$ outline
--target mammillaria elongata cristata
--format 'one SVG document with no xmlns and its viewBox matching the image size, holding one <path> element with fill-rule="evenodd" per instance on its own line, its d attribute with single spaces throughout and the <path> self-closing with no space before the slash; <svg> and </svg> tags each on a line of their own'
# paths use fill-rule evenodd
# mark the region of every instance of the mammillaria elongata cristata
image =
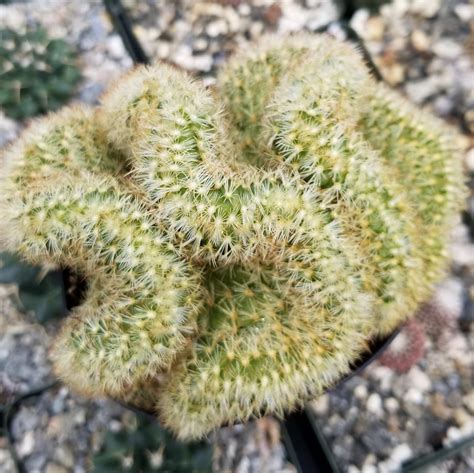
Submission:
<svg viewBox="0 0 474 473">
<path fill-rule="evenodd" d="M 7 247 L 34 261 L 48 259 L 86 274 L 89 284 L 83 305 L 75 309 L 57 338 L 52 354 L 59 377 L 74 387 L 92 395 L 106 394 L 155 409 L 164 423 L 182 438 L 198 438 L 217 426 L 270 412 L 280 414 L 315 396 L 345 373 L 371 337 L 388 333 L 412 314 L 442 273 L 449 222 L 463 200 L 462 176 L 454 138 L 433 118 L 416 110 L 372 79 L 356 50 L 329 38 L 301 35 L 287 38 L 266 38 L 252 53 L 238 54 L 222 71 L 215 90 L 207 90 L 185 74 L 164 65 L 137 68 L 116 83 L 96 111 L 73 109 L 35 123 L 7 153 L 7 165 L 1 185 L 2 235 Z"/>
</svg>

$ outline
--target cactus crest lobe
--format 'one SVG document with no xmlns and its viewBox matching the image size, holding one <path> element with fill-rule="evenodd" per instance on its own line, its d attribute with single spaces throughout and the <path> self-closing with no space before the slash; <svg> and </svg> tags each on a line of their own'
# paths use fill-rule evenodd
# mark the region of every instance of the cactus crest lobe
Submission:
<svg viewBox="0 0 474 473">
<path fill-rule="evenodd" d="M 266 37 L 250 52 L 237 54 L 221 72 L 215 90 L 209 91 L 183 73 L 164 65 L 136 68 L 115 84 L 96 111 L 72 108 L 35 123 L 7 153 L 1 184 L 0 213 L 3 222 L 0 235 L 6 247 L 33 261 L 48 259 L 83 272 L 89 280 L 85 301 L 66 322 L 54 345 L 53 357 L 58 375 L 77 389 L 92 395 L 106 394 L 156 410 L 161 420 L 181 438 L 199 438 L 220 425 L 267 413 L 282 414 L 317 395 L 343 375 L 371 337 L 386 334 L 411 315 L 442 274 L 446 256 L 445 247 L 452 216 L 460 209 L 464 194 L 456 137 L 435 119 L 417 110 L 371 78 L 356 49 L 325 36 L 298 35 L 285 38 Z"/>
</svg>

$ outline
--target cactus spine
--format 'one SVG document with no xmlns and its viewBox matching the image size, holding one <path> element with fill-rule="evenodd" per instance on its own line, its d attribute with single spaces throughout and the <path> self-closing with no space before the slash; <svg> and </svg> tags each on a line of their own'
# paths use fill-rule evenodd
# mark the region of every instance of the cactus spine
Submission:
<svg viewBox="0 0 474 473">
<path fill-rule="evenodd" d="M 356 50 L 329 38 L 300 35 L 284 39 L 266 38 L 253 53 L 237 55 L 222 71 L 215 91 L 208 91 L 186 75 L 164 65 L 135 69 L 107 93 L 97 113 L 72 111 L 40 123 L 8 152 L 10 163 L 3 180 L 1 214 L 9 224 L 2 230 L 8 246 L 31 260 L 46 257 L 84 272 L 90 280 L 86 300 L 58 337 L 53 353 L 58 373 L 65 381 L 94 393 L 104 393 L 155 408 L 163 422 L 182 438 L 199 438 L 219 425 L 270 412 L 280 414 L 319 393 L 345 373 L 372 336 L 386 333 L 410 316 L 441 274 L 446 229 L 463 196 L 460 166 L 440 124 L 437 136 L 424 126 L 425 114 L 413 113 L 396 94 L 388 94 L 370 77 Z"/>
</svg>

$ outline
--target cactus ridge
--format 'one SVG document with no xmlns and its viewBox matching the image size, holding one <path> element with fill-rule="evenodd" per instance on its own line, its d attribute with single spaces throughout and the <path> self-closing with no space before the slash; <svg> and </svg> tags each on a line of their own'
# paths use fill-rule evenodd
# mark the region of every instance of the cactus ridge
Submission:
<svg viewBox="0 0 474 473">
<path fill-rule="evenodd" d="M 167 239 L 155 226 L 147 208 L 125 189 L 110 175 L 102 174 L 116 162 L 101 159 L 107 153 L 98 146 L 90 111 L 76 109 L 59 115 L 33 125 L 18 144 L 11 149 L 7 158 L 9 181 L 2 191 L 6 197 L 3 207 L 8 209 L 14 229 L 8 228 L 9 246 L 34 261 L 40 261 L 46 257 L 55 263 L 71 267 L 84 273 L 89 283 L 86 300 L 66 323 L 53 351 L 57 370 L 64 379 L 78 389 L 92 393 L 121 392 L 125 386 L 158 369 L 166 369 L 185 344 L 195 324 L 190 315 L 198 306 L 197 294 L 198 272 L 190 273 L 188 266 L 171 248 Z"/>
<path fill-rule="evenodd" d="M 268 37 L 249 52 L 239 53 L 221 70 L 215 90 L 208 90 L 185 74 L 164 64 L 134 69 L 116 83 L 97 110 L 72 109 L 37 123 L 7 154 L 8 164 L 1 183 L 0 213 L 10 225 L 3 225 L 0 234 L 8 247 L 35 261 L 47 258 L 85 273 L 89 282 L 85 301 L 65 324 L 52 352 L 57 372 L 68 383 L 91 394 L 104 393 L 157 411 L 163 422 L 181 438 L 199 438 L 220 425 L 268 413 L 280 415 L 321 392 L 346 372 L 372 337 L 389 332 L 412 314 L 442 274 L 450 216 L 460 208 L 464 194 L 455 138 L 436 123 L 373 80 L 355 49 L 325 36 L 297 35 L 285 38 Z"/>
</svg>

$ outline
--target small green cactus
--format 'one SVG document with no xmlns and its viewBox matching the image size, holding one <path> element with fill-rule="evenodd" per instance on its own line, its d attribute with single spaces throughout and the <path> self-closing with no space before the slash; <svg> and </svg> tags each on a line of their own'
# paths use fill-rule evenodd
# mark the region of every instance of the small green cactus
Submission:
<svg viewBox="0 0 474 473">
<path fill-rule="evenodd" d="M 58 337 L 52 353 L 58 375 L 75 388 L 92 395 L 105 394 L 154 411 L 180 438 L 199 438 L 218 426 L 267 413 L 282 414 L 323 391 L 347 371 L 372 337 L 390 332 L 413 313 L 443 273 L 448 228 L 463 199 L 461 164 L 453 136 L 438 121 L 416 110 L 373 80 L 356 50 L 326 36 L 297 35 L 285 38 L 267 37 L 250 53 L 238 54 L 221 72 L 216 90 L 209 91 L 183 73 L 164 65 L 136 68 L 110 90 L 96 112 L 74 108 L 36 123 L 8 152 L 0 192 L 1 233 L 7 249 L 16 251 L 32 262 L 46 258 L 84 273 L 90 281 L 84 303 L 76 309 Z"/>
<path fill-rule="evenodd" d="M 60 108 L 71 96 L 80 78 L 80 74 L 75 64 L 75 56 L 71 47 L 63 39 L 50 39 L 43 27 L 31 27 L 22 32 L 9 29 L 0 29 L 0 107 L 8 116 L 19 120 Z"/>
</svg>

